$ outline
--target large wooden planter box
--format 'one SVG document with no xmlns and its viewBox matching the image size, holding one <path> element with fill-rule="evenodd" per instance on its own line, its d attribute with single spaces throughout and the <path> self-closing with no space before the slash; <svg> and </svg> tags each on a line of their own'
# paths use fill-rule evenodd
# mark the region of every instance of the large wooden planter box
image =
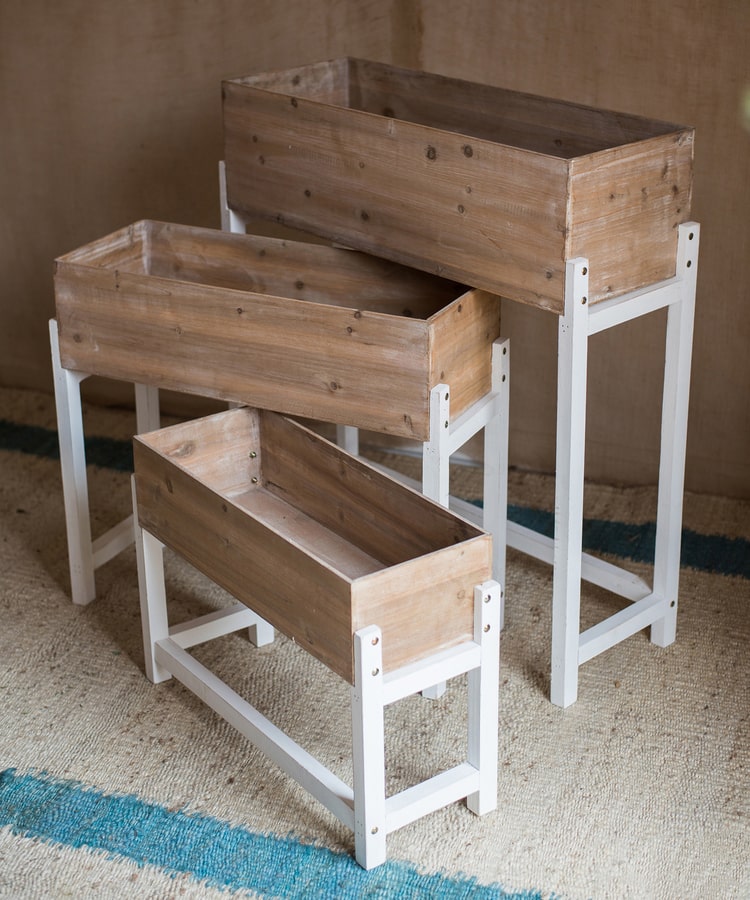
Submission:
<svg viewBox="0 0 750 900">
<path fill-rule="evenodd" d="M 379 625 L 383 635 L 384 669 L 388 671 L 473 637 L 474 586 L 491 578 L 491 538 L 483 531 L 348 454 L 292 420 L 272 412 L 240 408 L 134 438 L 137 506 L 140 525 L 344 678 L 353 681 L 353 632 L 368 625 Z"/>
<path fill-rule="evenodd" d="M 421 440 L 429 437 L 429 393 L 436 384 L 445 383 L 451 387 L 451 415 L 456 417 L 491 389 L 491 343 L 500 335 L 500 299 L 387 261 L 347 250 L 143 220 L 57 259 L 55 289 L 62 364 L 65 368 L 207 396 Z"/>
<path fill-rule="evenodd" d="M 338 60 L 234 79 L 223 82 L 226 174 L 229 206 L 238 211 L 266 216 L 369 252 L 558 312 L 562 310 L 566 259 L 588 256 L 592 303 L 675 275 L 676 226 L 690 218 L 694 129 L 357 59 Z"/>
</svg>

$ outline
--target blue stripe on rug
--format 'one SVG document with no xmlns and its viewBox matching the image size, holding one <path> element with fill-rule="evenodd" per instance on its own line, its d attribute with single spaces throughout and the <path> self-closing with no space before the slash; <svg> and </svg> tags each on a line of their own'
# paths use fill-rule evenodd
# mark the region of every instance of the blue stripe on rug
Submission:
<svg viewBox="0 0 750 900">
<path fill-rule="evenodd" d="M 742 538 L 731 538 L 720 535 L 705 535 L 684 528 L 682 538 L 682 566 L 714 574 L 734 576 L 750 579 L 750 541 Z M 586 552 L 611 554 L 625 560 L 654 564 L 655 523 L 629 524 L 604 520 L 585 519 L 583 530 L 583 545 Z M 56 431 L 42 427 L 23 425 L 0 419 L 0 450 L 17 451 L 58 460 L 59 452 Z M 130 441 L 96 437 L 86 437 L 87 464 L 124 472 L 132 472 L 132 445 Z M 514 505 L 508 508 L 509 520 L 551 537 L 553 533 L 554 517 L 550 512 Z"/>
<path fill-rule="evenodd" d="M 235 890 L 251 890 L 263 895 L 290 898 L 330 897 L 339 900 L 357 900 L 361 897 L 457 900 L 542 900 L 540 891 L 507 892 L 498 885 L 481 885 L 475 878 L 446 876 L 438 873 L 425 874 L 406 862 L 390 861 L 368 872 L 360 868 L 351 856 L 301 842 L 295 838 L 261 835 L 209 816 L 170 810 L 129 795 L 110 795 L 72 781 L 56 779 L 46 774 L 18 774 L 13 768 L 0 773 L 0 827 L 10 827 L 13 834 L 78 849 L 86 848 L 143 865 L 150 864 L 172 875 L 185 873 L 216 888 Z"/>
<path fill-rule="evenodd" d="M 736 576 L 750 579 L 750 541 L 742 538 L 731 538 L 720 535 L 704 535 L 689 529 L 682 529 L 681 562 L 682 566 L 713 574 Z M 586 518 L 583 524 L 583 547 L 587 552 L 608 554 L 636 562 L 654 564 L 656 524 L 652 522 L 634 524 Z M 508 519 L 549 537 L 554 535 L 554 513 L 515 505 L 508 505 Z"/>
<path fill-rule="evenodd" d="M 59 459 L 58 432 L 43 427 L 20 424 L 0 419 L 0 450 L 14 451 L 52 459 Z M 93 436 L 85 438 L 87 464 L 127 472 L 133 472 L 132 441 Z"/>
</svg>

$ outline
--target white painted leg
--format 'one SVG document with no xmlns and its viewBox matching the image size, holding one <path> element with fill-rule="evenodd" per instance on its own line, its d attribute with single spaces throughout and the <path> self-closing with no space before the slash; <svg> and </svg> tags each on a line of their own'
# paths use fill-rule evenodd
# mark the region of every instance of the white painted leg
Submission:
<svg viewBox="0 0 750 900">
<path fill-rule="evenodd" d="M 225 232 L 245 234 L 246 230 L 246 224 L 243 218 L 238 214 L 229 208 L 227 200 L 226 178 L 225 161 L 219 161 L 219 170 L 220 204 L 221 228 Z"/>
<path fill-rule="evenodd" d="M 449 507 L 450 463 L 450 394 L 448 385 L 440 384 L 432 389 L 430 397 L 430 440 L 423 444 L 422 491 L 424 495 L 446 507 Z M 446 692 L 446 682 L 441 682 L 422 691 L 423 698 L 437 700 Z"/>
<path fill-rule="evenodd" d="M 440 384 L 432 389 L 430 397 L 430 440 L 423 445 L 422 488 L 424 495 L 446 507 L 449 503 L 450 419 L 450 397 L 448 385 Z"/>
<path fill-rule="evenodd" d="M 481 665 L 468 673 L 468 762 L 479 771 L 480 781 L 478 791 L 467 797 L 467 807 L 478 816 L 497 808 L 498 748 L 499 650 L 503 600 L 500 586 L 495 580 L 475 587 L 474 596 L 475 609 L 474 640 L 481 646 Z"/>
<path fill-rule="evenodd" d="M 274 642 L 275 637 L 275 633 L 272 625 L 259 617 L 258 621 L 248 628 L 248 634 L 250 641 L 257 647 L 264 646 Z"/>
<path fill-rule="evenodd" d="M 135 395 L 136 427 L 136 434 L 143 434 L 160 428 L 160 414 L 159 391 L 155 386 L 134 383 Z"/>
<path fill-rule="evenodd" d="M 588 338 L 588 264 L 586 259 L 573 259 L 566 263 L 565 308 L 558 327 L 558 381 L 557 414 L 556 477 L 551 666 L 551 702 L 565 708 L 575 701 L 577 696 L 580 610 L 583 504 Z"/>
<path fill-rule="evenodd" d="M 89 509 L 87 476 L 80 388 L 80 383 L 86 378 L 87 374 L 68 370 L 61 366 L 57 324 L 53 318 L 49 324 L 59 443 L 72 598 L 75 604 L 86 605 L 95 598 L 94 564 Z"/>
<path fill-rule="evenodd" d="M 694 314 L 699 238 L 699 227 L 695 222 L 680 226 L 677 259 L 677 274 L 682 280 L 680 301 L 669 306 L 668 311 L 664 380 L 654 576 L 654 594 L 669 600 L 668 615 L 652 624 L 651 641 L 660 646 L 667 646 L 675 640 L 681 546 L 683 496 Z"/>
<path fill-rule="evenodd" d="M 386 813 L 385 786 L 384 709 L 381 633 L 377 626 L 368 626 L 354 634 L 354 684 L 351 691 L 352 707 L 354 824 L 356 861 L 365 869 L 370 869 L 384 862 L 386 857 Z"/>
<path fill-rule="evenodd" d="M 133 475 L 131 482 L 133 501 L 134 535 L 136 550 L 141 616 L 146 674 L 151 682 L 158 683 L 171 678 L 170 673 L 156 662 L 155 651 L 156 642 L 168 638 L 169 634 L 163 559 L 163 543 L 140 527 L 138 517 L 135 480 Z"/>
<path fill-rule="evenodd" d="M 495 342 L 492 349 L 492 392 L 500 396 L 499 410 L 484 427 L 483 528 L 493 536 L 493 577 L 500 585 L 503 592 L 505 584 L 507 534 L 507 487 L 508 465 L 509 389 L 510 363 L 509 340 Z M 504 624 L 501 618 L 501 629 Z"/>
<path fill-rule="evenodd" d="M 337 445 L 352 455 L 359 456 L 359 429 L 352 426 L 336 425 L 336 441 Z"/>
</svg>

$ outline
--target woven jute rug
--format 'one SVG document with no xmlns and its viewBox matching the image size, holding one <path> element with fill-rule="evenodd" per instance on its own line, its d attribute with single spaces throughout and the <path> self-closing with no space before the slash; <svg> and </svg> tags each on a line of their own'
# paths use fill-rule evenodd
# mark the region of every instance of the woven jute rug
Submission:
<svg viewBox="0 0 750 900">
<path fill-rule="evenodd" d="M 677 642 L 661 650 L 640 633 L 582 667 L 578 702 L 563 712 L 549 703 L 551 573 L 548 566 L 509 552 L 506 621 L 501 647 L 498 811 L 476 818 L 461 804 L 451 805 L 388 836 L 388 863 L 366 874 L 351 861 L 352 835 L 254 747 L 174 680 L 154 687 L 144 677 L 134 550 L 129 548 L 97 572 L 97 599 L 86 608 L 71 604 L 53 400 L 46 395 L 3 389 L 0 393 L 0 544 L 0 897 L 217 897 L 231 894 L 270 897 L 393 897 L 738 898 L 750 896 L 748 827 L 750 574 L 750 505 L 715 497 L 687 496 Z M 239 633 L 196 649 L 196 655 L 344 780 L 351 776 L 348 686 L 283 636 L 257 650 Z M 466 682 L 456 678 L 439 701 L 412 697 L 387 709 L 387 780 L 390 793 L 463 758 L 466 734 Z M 655 510 L 654 490 L 588 486 L 586 497 L 587 534 L 603 555 L 649 578 L 648 543 Z M 129 475 L 121 461 L 134 424 L 130 412 L 86 408 L 93 533 L 99 534 L 130 511 Z M 176 622 L 226 604 L 230 598 L 175 556 L 166 554 L 171 615 Z M 549 517 L 555 488 L 550 477 L 511 472 L 511 515 Z M 587 586 L 582 597 L 584 626 L 617 609 L 620 600 Z M 471 500 L 481 497 L 481 470 L 465 466 L 455 468 L 451 492 Z M 408 470 L 415 461 L 379 454 L 379 460 Z"/>
</svg>

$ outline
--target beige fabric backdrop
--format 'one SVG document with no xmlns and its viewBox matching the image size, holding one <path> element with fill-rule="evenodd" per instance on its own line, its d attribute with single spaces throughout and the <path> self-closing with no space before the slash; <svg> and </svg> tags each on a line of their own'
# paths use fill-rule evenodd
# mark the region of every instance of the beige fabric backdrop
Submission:
<svg viewBox="0 0 750 900">
<path fill-rule="evenodd" d="M 51 389 L 45 321 L 53 314 L 52 265 L 53 257 L 137 219 L 148 217 L 218 227 L 217 163 L 221 156 L 220 79 L 345 54 L 363 56 L 697 126 L 693 217 L 702 223 L 702 238 L 687 481 L 692 490 L 750 497 L 750 357 L 745 348 L 750 332 L 750 228 L 750 132 L 742 114 L 742 98 L 750 86 L 750 6 L 743 0 L 677 0 L 659 5 L 647 0 L 550 4 L 541 0 L 360 0 L 216 1 L 197 4 L 183 0 L 67 0 L 59 4 L 30 0 L 0 5 L 0 273 L 0 384 Z M 651 483 L 656 473 L 664 316 L 655 315 L 592 340 L 588 477 L 613 482 Z M 504 332 L 513 341 L 512 462 L 523 467 L 550 472 L 554 461 L 555 318 L 508 302 Z M 124 396 L 106 387 L 106 398 Z"/>
</svg>

